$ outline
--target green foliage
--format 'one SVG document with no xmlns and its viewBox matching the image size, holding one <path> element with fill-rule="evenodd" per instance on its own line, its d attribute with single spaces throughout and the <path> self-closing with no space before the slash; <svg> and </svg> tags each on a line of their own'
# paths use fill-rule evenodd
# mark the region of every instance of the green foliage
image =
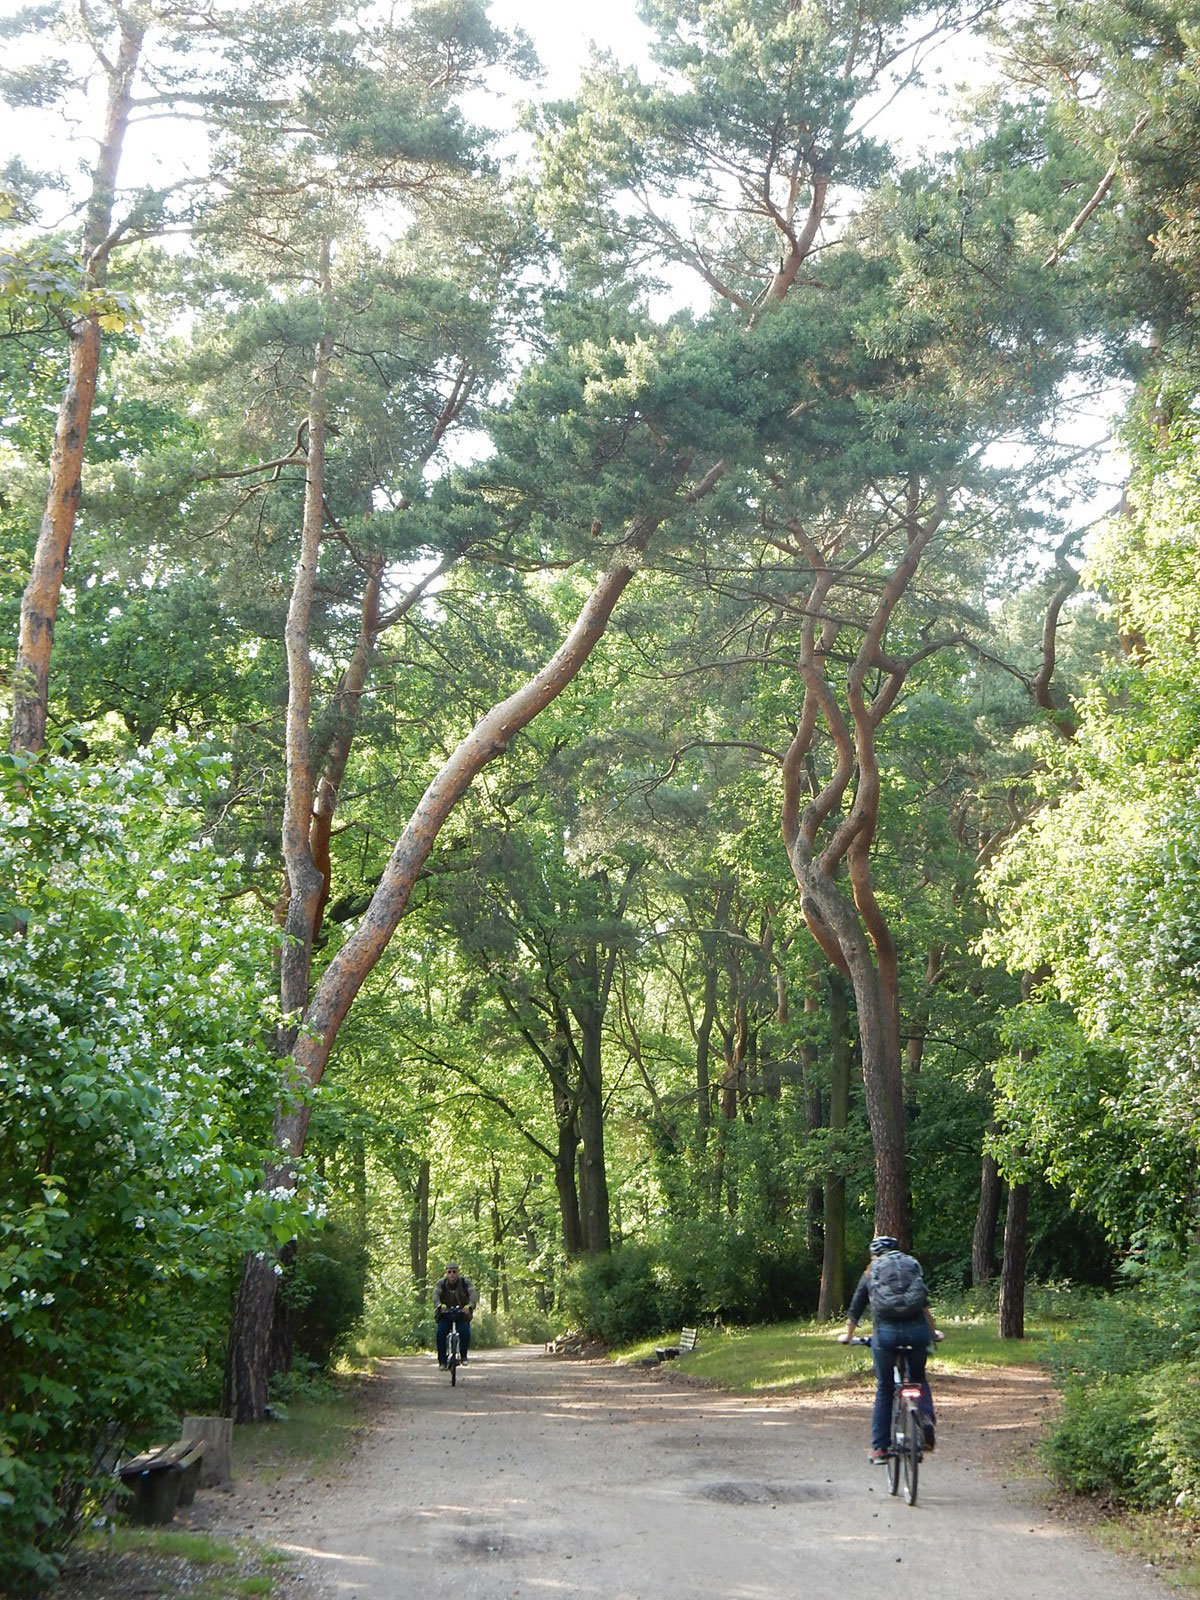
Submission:
<svg viewBox="0 0 1200 1600">
<path fill-rule="evenodd" d="M 300 1243 L 294 1260 L 286 1270 L 283 1300 L 291 1316 L 295 1348 L 318 1368 L 325 1368 L 363 1314 L 367 1253 L 364 1241 L 334 1222 L 328 1222 L 318 1231 Z"/>
<path fill-rule="evenodd" d="M 44 1580 L 80 1517 L 104 1496 L 115 1451 L 165 1423 L 196 1383 L 197 1367 L 220 1341 L 226 1274 L 242 1252 L 287 1240 L 302 1219 L 289 1195 L 261 1193 L 258 1176 L 270 1139 L 279 1068 L 269 1044 L 271 1011 L 263 986 L 275 937 L 238 898 L 236 876 L 203 840 L 200 809 L 222 771 L 214 759 L 166 744 L 115 769 L 83 767 L 51 755 L 0 762 L 0 1481 L 0 1569 L 12 1589 Z"/>
<path fill-rule="evenodd" d="M 605 1256 L 583 1258 L 570 1267 L 563 1287 L 562 1307 L 572 1324 L 614 1344 L 629 1343 L 652 1332 L 702 1320 L 740 1323 L 786 1317 L 815 1304 L 819 1271 L 815 1263 L 788 1241 L 725 1217 L 711 1222 L 693 1218 L 676 1220 L 659 1243 L 624 1243 Z"/>
<path fill-rule="evenodd" d="M 595 1335 L 612 1345 L 627 1344 L 675 1321 L 661 1295 L 657 1279 L 655 1253 L 649 1245 L 636 1243 L 620 1246 L 605 1254 L 581 1259 L 570 1269 L 564 1285 L 561 1304 L 572 1326 Z"/>
<path fill-rule="evenodd" d="M 1071 1380 L 1064 1390 L 1062 1414 L 1046 1447 L 1047 1462 L 1059 1481 L 1077 1493 L 1098 1495 L 1146 1508 L 1160 1507 L 1200 1493 L 1200 1364 L 1171 1363 L 1150 1372 L 1105 1375 L 1089 1380 Z"/>
<path fill-rule="evenodd" d="M 1046 1459 L 1059 1481 L 1076 1492 L 1101 1495 L 1148 1509 L 1200 1494 L 1200 1363 L 1195 1354 L 1200 1333 L 1194 1277 L 1183 1276 L 1192 1293 L 1180 1289 L 1180 1279 L 1154 1271 L 1149 1289 L 1098 1300 L 1079 1329 L 1051 1344 L 1051 1364 L 1063 1393 L 1063 1408 L 1046 1445 Z"/>
</svg>

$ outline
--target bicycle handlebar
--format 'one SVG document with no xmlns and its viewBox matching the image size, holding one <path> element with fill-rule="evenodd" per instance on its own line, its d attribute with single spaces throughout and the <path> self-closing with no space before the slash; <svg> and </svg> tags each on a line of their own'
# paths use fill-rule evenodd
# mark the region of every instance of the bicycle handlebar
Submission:
<svg viewBox="0 0 1200 1600">
<path fill-rule="evenodd" d="M 848 1346 L 854 1345 L 863 1346 L 871 1346 L 872 1340 L 870 1336 L 856 1336 L 851 1337 L 843 1342 Z M 934 1343 L 942 1342 L 945 1336 L 941 1331 L 933 1331 L 932 1339 Z M 902 1344 L 891 1347 L 900 1350 L 910 1350 L 918 1347 L 911 1344 Z"/>
</svg>

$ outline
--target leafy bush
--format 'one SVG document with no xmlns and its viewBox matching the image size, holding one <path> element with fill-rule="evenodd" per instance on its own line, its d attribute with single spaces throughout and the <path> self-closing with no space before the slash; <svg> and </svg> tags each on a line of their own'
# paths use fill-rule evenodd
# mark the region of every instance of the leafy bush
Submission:
<svg viewBox="0 0 1200 1600">
<path fill-rule="evenodd" d="M 167 746 L 112 771 L 48 757 L 0 759 L 0 1589 L 14 1594 L 48 1581 L 74 1528 L 111 1486 L 109 1471 L 121 1446 L 178 1419 L 180 1398 L 193 1390 L 207 1353 L 218 1347 L 227 1301 L 220 1289 L 241 1253 L 290 1236 L 299 1222 L 285 1197 L 261 1194 L 257 1183 L 270 1141 L 279 1070 L 265 1043 L 273 933 L 236 901 L 236 879 L 198 835 L 197 818 L 217 767 L 203 756 Z"/>
<path fill-rule="evenodd" d="M 1076 1492 L 1102 1495 L 1148 1509 L 1163 1505 L 1181 1495 L 1200 1495 L 1200 1361 L 1194 1353 L 1193 1298 L 1182 1289 L 1174 1295 L 1166 1278 L 1158 1279 L 1155 1295 L 1120 1295 L 1096 1302 L 1086 1325 L 1053 1347 L 1052 1363 L 1064 1394 L 1062 1413 L 1047 1443 L 1047 1459 L 1057 1479 Z"/>
<path fill-rule="evenodd" d="M 295 1350 L 320 1369 L 328 1366 L 334 1354 L 363 1316 L 367 1258 L 365 1242 L 329 1221 L 314 1236 L 301 1242 L 285 1277 L 283 1299 L 291 1316 Z"/>
<path fill-rule="evenodd" d="M 619 1246 L 606 1255 L 585 1258 L 571 1266 L 565 1276 L 561 1306 L 573 1326 L 596 1335 L 609 1344 L 628 1344 L 653 1333 L 665 1325 L 664 1304 L 660 1296 L 654 1251 L 646 1244 L 632 1243 Z"/>
<path fill-rule="evenodd" d="M 814 1262 L 777 1239 L 751 1237 L 726 1220 L 682 1219 L 661 1244 L 626 1243 L 604 1257 L 588 1258 L 574 1265 L 567 1274 L 561 1306 L 574 1325 L 613 1344 L 631 1343 L 659 1331 L 707 1318 L 737 1322 L 778 1320 L 813 1308 L 817 1298 L 818 1270 Z"/>
<path fill-rule="evenodd" d="M 725 1217 L 715 1221 L 686 1217 L 674 1223 L 662 1246 L 659 1273 L 659 1298 L 665 1313 L 663 1326 L 706 1318 L 734 1322 L 771 1321 L 815 1311 L 819 1287 L 819 1265 L 785 1236 L 748 1232 Z"/>
<path fill-rule="evenodd" d="M 1168 1504 L 1181 1494 L 1193 1497 L 1200 1494 L 1200 1365 L 1170 1362 L 1150 1372 L 1118 1375 L 1091 1381 L 1073 1380 L 1065 1391 L 1063 1413 L 1046 1447 L 1049 1463 L 1059 1481 L 1076 1492 L 1102 1495 L 1150 1509 Z"/>
</svg>

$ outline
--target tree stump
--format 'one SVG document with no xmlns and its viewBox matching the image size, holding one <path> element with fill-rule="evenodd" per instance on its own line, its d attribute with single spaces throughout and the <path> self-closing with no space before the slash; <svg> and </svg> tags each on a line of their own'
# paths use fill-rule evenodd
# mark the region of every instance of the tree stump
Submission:
<svg viewBox="0 0 1200 1600">
<path fill-rule="evenodd" d="M 191 1443 L 203 1439 L 205 1448 L 197 1487 L 204 1488 L 225 1485 L 232 1482 L 232 1419 L 226 1416 L 184 1416 L 181 1432 L 182 1440 Z"/>
</svg>

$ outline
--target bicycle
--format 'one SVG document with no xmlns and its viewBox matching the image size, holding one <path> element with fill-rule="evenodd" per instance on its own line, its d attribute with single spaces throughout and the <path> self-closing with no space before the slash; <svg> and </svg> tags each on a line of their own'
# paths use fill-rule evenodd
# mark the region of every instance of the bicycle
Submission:
<svg viewBox="0 0 1200 1600">
<path fill-rule="evenodd" d="M 920 1407 L 922 1388 L 909 1380 L 907 1355 L 914 1345 L 895 1346 L 893 1368 L 893 1399 L 887 1458 L 887 1471 L 890 1494 L 896 1495 L 903 1476 L 905 1502 L 911 1506 L 916 1503 L 920 1464 L 924 1456 L 924 1421 Z M 872 1338 L 860 1335 L 849 1340 L 851 1344 L 870 1346 Z"/>
<path fill-rule="evenodd" d="M 450 1309 L 451 1322 L 447 1338 L 447 1369 L 449 1373 L 451 1386 L 455 1386 L 457 1381 L 457 1369 L 462 1363 L 459 1327 L 463 1314 L 461 1310 Z"/>
</svg>

